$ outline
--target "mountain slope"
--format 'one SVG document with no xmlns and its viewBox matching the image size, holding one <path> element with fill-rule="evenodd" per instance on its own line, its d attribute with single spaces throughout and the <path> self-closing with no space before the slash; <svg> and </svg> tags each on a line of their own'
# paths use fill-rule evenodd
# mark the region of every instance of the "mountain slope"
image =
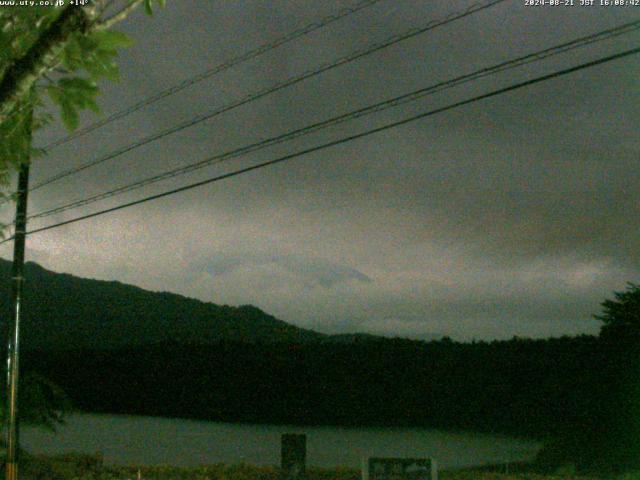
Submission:
<svg viewBox="0 0 640 480">
<path fill-rule="evenodd" d="M 35 263 L 29 262 L 25 266 L 25 286 L 21 337 L 24 348 L 34 349 L 51 348 L 85 348 L 98 349 L 168 342 L 180 344 L 211 344 L 222 341 L 244 341 L 252 343 L 306 342 L 325 338 L 322 334 L 290 325 L 252 306 L 229 307 L 208 303 L 175 294 L 153 292 L 122 283 L 87 279 L 49 271 Z M 10 311 L 10 280 L 11 262 L 0 259 L 0 315 L 7 319 Z"/>
</svg>

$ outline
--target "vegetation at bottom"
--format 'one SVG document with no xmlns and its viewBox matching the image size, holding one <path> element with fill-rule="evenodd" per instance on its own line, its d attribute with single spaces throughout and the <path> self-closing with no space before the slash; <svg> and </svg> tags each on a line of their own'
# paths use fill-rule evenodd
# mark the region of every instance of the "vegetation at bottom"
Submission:
<svg viewBox="0 0 640 480">
<path fill-rule="evenodd" d="M 100 456 L 96 456 L 69 454 L 60 456 L 47 457 L 43 456 L 27 456 L 22 463 L 21 478 L 25 480 L 135 480 L 139 479 L 144 480 L 280 480 L 280 473 L 277 467 L 262 466 L 217 464 L 197 467 L 151 466 L 116 466 L 104 465 Z M 506 473 L 501 466 L 439 471 L 439 480 L 615 480 L 640 480 L 640 473 L 615 476 L 596 476 L 578 475 L 573 472 L 561 471 L 551 474 L 539 473 L 533 465 L 520 464 L 511 467 L 512 472 Z M 358 469 L 340 468 L 324 469 L 312 468 L 307 470 L 307 480 L 361 480 L 361 473 Z"/>
</svg>

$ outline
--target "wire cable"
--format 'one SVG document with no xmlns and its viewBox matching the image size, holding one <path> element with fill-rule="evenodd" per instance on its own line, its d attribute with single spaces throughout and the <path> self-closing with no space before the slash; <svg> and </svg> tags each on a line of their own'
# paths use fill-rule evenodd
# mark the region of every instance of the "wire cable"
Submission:
<svg viewBox="0 0 640 480">
<path fill-rule="evenodd" d="M 368 130 L 313 147 L 279 157 L 275 159 L 247 167 L 174 189 L 133 201 L 84 215 L 26 232 L 29 235 L 49 230 L 134 206 L 233 177 L 315 152 L 362 138 L 425 118 L 486 99 L 542 82 L 626 57 L 640 53 L 640 46 L 628 50 L 604 57 L 572 67 L 541 76 L 460 101 L 375 128 Z M 0 242 L 1 245 L 15 238 L 11 237 Z"/>
<path fill-rule="evenodd" d="M 246 104 L 338 67 L 352 62 L 360 58 L 421 34 L 501 3 L 508 0 L 492 0 L 486 3 L 474 4 L 463 11 L 450 14 L 442 20 L 432 21 L 420 28 L 412 28 L 398 35 L 393 36 L 380 43 L 373 44 L 334 61 L 269 87 L 218 108 L 211 112 L 197 116 L 183 123 L 143 138 L 133 143 L 77 167 L 59 173 L 33 186 L 30 191 L 36 190 L 59 180 L 75 174 L 114 158 L 157 140 L 195 125 Z"/>
<path fill-rule="evenodd" d="M 164 180 L 189 173 L 205 167 L 238 157 L 321 130 L 325 128 L 401 105 L 472 81 L 535 62 L 575 49 L 635 31 L 640 30 L 640 19 L 622 25 L 573 40 L 488 67 L 399 96 L 319 122 L 245 146 L 219 154 L 185 166 L 177 168 L 110 190 L 31 215 L 28 219 L 42 218 L 87 205 Z"/>
<path fill-rule="evenodd" d="M 110 115 L 70 134 L 48 144 L 43 149 L 48 152 L 56 147 L 81 137 L 103 126 L 125 117 L 137 111 L 162 99 L 175 94 L 191 86 L 231 68 L 268 52 L 329 25 L 341 19 L 356 13 L 378 3 L 383 0 L 364 0 L 351 7 L 342 9 L 335 14 L 324 17 L 317 21 L 309 24 L 249 51 L 232 58 L 205 71 L 186 79 L 179 83 L 146 98 L 124 109 Z"/>
</svg>

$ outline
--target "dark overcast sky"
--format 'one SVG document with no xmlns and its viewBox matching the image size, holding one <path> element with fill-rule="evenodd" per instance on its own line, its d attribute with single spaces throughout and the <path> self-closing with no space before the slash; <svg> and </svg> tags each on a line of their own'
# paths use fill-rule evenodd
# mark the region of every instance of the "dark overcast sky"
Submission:
<svg viewBox="0 0 640 480">
<path fill-rule="evenodd" d="M 28 258 L 48 268 L 87 277 L 121 281 L 154 290 L 166 290 L 222 304 L 254 304 L 288 322 L 326 332 L 358 331 L 423 338 L 440 333 L 461 340 L 596 333 L 599 325 L 592 318 L 602 300 L 639 277 L 640 103 L 638 55 L 523 89 L 271 167 L 123 211 L 32 236 L 28 240 Z M 512 0 L 328 72 L 33 193 L 29 207 L 33 213 L 168 169 L 521 55 L 640 18 L 640 7 L 526 7 L 523 0 Z M 33 183 L 140 138 L 407 29 L 460 10 L 472 3 L 463 1 L 383 0 L 374 6 L 197 85 L 57 149 L 33 165 Z M 120 56 L 122 82 L 104 85 L 100 103 L 106 115 L 269 40 L 354 3 L 345 1 L 253 1 L 172 0 L 151 19 L 139 12 L 120 27 L 137 41 Z M 275 157 L 556 70 L 639 45 L 640 33 L 634 33 L 447 91 L 395 109 L 87 207 L 33 223 L 34 228 Z M 44 144 L 64 134 L 58 126 L 37 134 L 37 143 Z M 9 259 L 10 246 L 2 245 L 0 254 Z M 96 119 L 87 113 L 85 125 Z"/>
</svg>

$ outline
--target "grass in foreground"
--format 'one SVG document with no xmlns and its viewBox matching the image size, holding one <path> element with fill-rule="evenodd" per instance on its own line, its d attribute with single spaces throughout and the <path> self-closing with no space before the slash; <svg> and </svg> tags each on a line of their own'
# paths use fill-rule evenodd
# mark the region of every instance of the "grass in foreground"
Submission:
<svg viewBox="0 0 640 480">
<path fill-rule="evenodd" d="M 218 464 L 206 466 L 187 468 L 168 466 L 139 466 L 123 467 L 103 465 L 101 457 L 97 456 L 71 454 L 51 457 L 39 456 L 24 456 L 21 463 L 20 480 L 196 480 L 280 480 L 279 471 L 276 467 L 262 467 L 246 465 L 234 465 Z M 484 467 L 480 469 L 465 469 L 439 472 L 439 480 L 611 480 L 612 477 L 583 476 L 570 473 L 547 475 L 530 472 L 504 473 Z M 360 470 L 343 468 L 334 469 L 309 469 L 307 473 L 308 480 L 361 480 Z M 640 473 L 616 477 L 615 480 L 640 480 Z"/>
</svg>

